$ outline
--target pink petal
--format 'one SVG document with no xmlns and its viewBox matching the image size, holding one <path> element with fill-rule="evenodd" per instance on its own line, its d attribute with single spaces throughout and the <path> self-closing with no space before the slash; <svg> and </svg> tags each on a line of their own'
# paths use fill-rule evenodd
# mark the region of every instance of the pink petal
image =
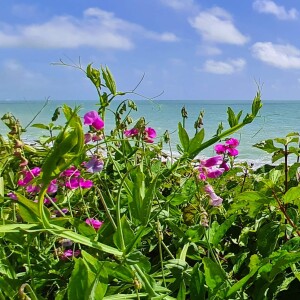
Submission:
<svg viewBox="0 0 300 300">
<path fill-rule="evenodd" d="M 237 149 L 233 148 L 228 148 L 227 152 L 229 156 L 236 156 L 240 153 L 239 152 Z"/>
<path fill-rule="evenodd" d="M 98 111 L 93 111 L 95 110 L 87 112 L 84 116 L 84 124 L 87 125 L 92 125 L 94 121 L 98 118 L 99 118 L 99 116 L 97 112 Z"/>
<path fill-rule="evenodd" d="M 201 160 L 200 162 L 201 166 L 210 167 L 214 166 L 219 165 L 223 162 L 223 157 L 219 155 L 217 156 L 216 156 L 209 158 L 206 160 Z"/>
<path fill-rule="evenodd" d="M 96 119 L 95 119 L 93 123 L 92 122 L 92 126 L 97 130 L 100 130 L 104 128 L 104 121 L 99 117 Z"/>
<path fill-rule="evenodd" d="M 211 169 L 207 171 L 207 177 L 210 178 L 217 178 L 223 174 L 225 170 L 220 168 L 218 169 Z"/>
<path fill-rule="evenodd" d="M 214 148 L 217 154 L 224 154 L 226 152 L 227 148 L 228 147 L 222 144 L 217 144 Z"/>
<path fill-rule="evenodd" d="M 239 141 L 238 140 L 234 138 L 232 138 L 228 139 L 225 143 L 227 145 L 231 148 L 235 148 L 239 145 Z"/>
</svg>

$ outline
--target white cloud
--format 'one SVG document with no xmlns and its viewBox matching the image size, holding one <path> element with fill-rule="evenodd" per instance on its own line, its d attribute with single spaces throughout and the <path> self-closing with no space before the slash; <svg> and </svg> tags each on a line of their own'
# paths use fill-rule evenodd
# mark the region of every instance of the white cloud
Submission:
<svg viewBox="0 0 300 300">
<path fill-rule="evenodd" d="M 278 68 L 285 69 L 300 69 L 300 50 L 292 45 L 286 44 L 287 45 L 279 44 L 274 44 L 270 42 L 259 42 L 252 45 L 252 50 L 253 56 L 262 61 L 268 64 Z"/>
<path fill-rule="evenodd" d="M 197 54 L 203 55 L 207 55 L 211 56 L 218 55 L 222 54 L 222 50 L 219 48 L 212 46 L 206 45 L 202 45 L 197 48 Z"/>
<path fill-rule="evenodd" d="M 204 65 L 204 66 L 203 70 L 210 73 L 219 74 L 227 74 L 227 75 L 235 73 L 240 71 L 245 67 L 246 63 L 244 59 L 229 59 L 231 60 L 223 61 L 207 60 Z"/>
<path fill-rule="evenodd" d="M 209 10 L 200 12 L 196 17 L 190 19 L 189 21 L 192 27 L 193 27 L 200 33 L 204 40 L 210 41 L 218 43 L 226 43 L 230 44 L 243 45 L 248 41 L 248 37 L 244 36 L 235 26 L 232 19 L 231 15 L 223 9 L 218 7 L 215 7 Z"/>
<path fill-rule="evenodd" d="M 298 11 L 294 8 L 291 9 L 287 11 L 284 6 L 280 6 L 275 3 L 274 1 L 268 0 L 256 0 L 253 4 L 253 8 L 259 12 L 262 13 L 271 14 L 275 15 L 278 19 L 285 20 L 293 20 L 297 19 L 298 15 Z"/>
<path fill-rule="evenodd" d="M 160 33 L 147 30 L 141 26 L 116 17 L 114 14 L 97 8 L 90 8 L 85 10 L 81 19 L 77 19 L 70 16 L 56 16 L 46 22 L 39 24 L 35 24 L 24 26 L 9 26 L 6 24 L 0 26 L 0 47 L 20 47 L 43 48 L 75 48 L 84 46 L 102 49 L 111 48 L 115 49 L 128 50 L 134 48 L 134 43 L 132 39 L 133 34 L 138 35 L 144 38 L 152 39 L 164 42 L 173 42 L 179 39 L 173 34 L 168 32 Z"/>
<path fill-rule="evenodd" d="M 166 42 L 174 42 L 179 41 L 179 39 L 175 34 L 168 32 L 164 32 L 166 33 L 159 34 L 152 32 L 148 32 L 144 34 L 146 35 L 145 36 L 154 40 L 156 40 Z"/>
<path fill-rule="evenodd" d="M 172 9 L 181 11 L 182 10 L 188 10 L 195 9 L 197 6 L 193 0 L 161 0 L 162 3 L 167 6 L 171 7 Z"/>
</svg>

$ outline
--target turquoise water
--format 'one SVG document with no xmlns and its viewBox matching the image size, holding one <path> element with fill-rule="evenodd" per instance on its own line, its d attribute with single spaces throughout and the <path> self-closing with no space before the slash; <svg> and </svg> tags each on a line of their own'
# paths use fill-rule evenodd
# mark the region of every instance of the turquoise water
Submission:
<svg viewBox="0 0 300 300">
<path fill-rule="evenodd" d="M 225 129 L 229 128 L 227 120 L 227 109 L 229 105 L 236 113 L 243 109 L 243 114 L 241 118 L 251 111 L 251 101 L 210 101 L 164 100 L 154 101 L 142 100 L 136 102 L 139 111 L 132 114 L 133 119 L 136 120 L 141 116 L 145 116 L 148 126 L 155 128 L 161 137 L 167 129 L 171 135 L 172 150 L 176 151 L 176 143 L 178 143 L 178 135 L 177 130 L 178 122 L 182 121 L 181 110 L 184 105 L 188 113 L 188 117 L 186 121 L 186 128 L 191 135 L 195 132 L 194 123 L 198 116 L 200 111 L 204 110 L 203 126 L 205 129 L 205 141 L 215 134 L 219 123 L 222 122 Z M 291 132 L 300 132 L 300 101 L 263 101 L 263 107 L 258 117 L 250 124 L 246 126 L 233 136 L 240 140 L 239 151 L 240 149 L 239 159 L 253 161 L 254 163 L 270 161 L 270 155 L 251 146 L 256 143 L 269 138 L 282 137 Z M 0 115 L 9 112 L 13 113 L 20 121 L 24 127 L 31 122 L 34 117 L 43 107 L 45 101 L 0 101 Z M 60 106 L 65 101 L 49 101 L 47 105 L 34 120 L 33 123 L 41 123 L 48 124 L 56 107 Z M 75 102 L 69 101 L 65 102 L 70 106 L 81 105 L 82 109 L 80 113 L 83 116 L 85 112 L 93 109 L 97 109 L 96 102 L 88 100 L 89 101 Z M 29 140 L 33 140 L 43 133 L 40 129 L 28 127 L 27 132 L 23 135 Z M 105 127 L 108 133 L 112 127 L 114 122 L 112 113 L 108 113 Z M 202 154 L 206 156 L 214 155 L 213 148 L 205 150 Z M 5 134 L 7 130 L 4 124 L 0 122 L 0 134 Z M 112 110 L 116 108 L 119 102 L 112 102 Z"/>
</svg>

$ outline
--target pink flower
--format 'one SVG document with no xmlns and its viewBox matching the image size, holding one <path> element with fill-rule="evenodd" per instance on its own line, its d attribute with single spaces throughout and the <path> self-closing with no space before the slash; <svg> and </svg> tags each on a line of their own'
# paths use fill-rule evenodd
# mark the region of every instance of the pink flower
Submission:
<svg viewBox="0 0 300 300">
<path fill-rule="evenodd" d="M 47 189 L 47 193 L 48 193 L 52 194 L 57 192 L 58 189 L 57 180 L 55 179 L 51 181 Z"/>
<path fill-rule="evenodd" d="M 23 180 L 19 180 L 18 183 L 19 186 L 25 186 L 34 178 L 38 176 L 39 176 L 41 169 L 38 167 L 36 167 L 28 171 L 24 171 L 23 174 Z"/>
<path fill-rule="evenodd" d="M 227 154 L 230 156 L 237 156 L 239 152 L 238 151 L 236 148 L 239 144 L 239 142 L 238 140 L 234 138 L 231 138 L 227 140 L 226 139 L 225 144 L 217 144 L 214 148 L 217 154 Z"/>
<path fill-rule="evenodd" d="M 210 178 L 217 178 L 221 176 L 224 172 L 225 170 L 221 168 L 207 168 L 207 177 Z"/>
<path fill-rule="evenodd" d="M 227 161 L 223 161 L 220 165 L 220 168 L 223 168 L 226 172 L 230 170 L 230 168 L 226 162 Z"/>
<path fill-rule="evenodd" d="M 100 221 L 96 219 L 91 218 L 87 218 L 89 219 L 86 219 L 85 223 L 93 227 L 96 231 L 100 229 L 101 225 L 102 226 L 104 222 Z"/>
<path fill-rule="evenodd" d="M 145 131 L 148 137 L 151 138 L 156 138 L 157 135 L 155 130 L 153 128 L 149 127 L 144 129 L 146 130 Z"/>
<path fill-rule="evenodd" d="M 67 249 L 69 250 L 65 250 L 63 254 L 60 257 L 60 259 L 65 261 L 66 260 L 71 259 L 71 258 L 79 256 L 81 252 L 82 251 L 78 250 L 73 251 L 72 249 Z"/>
<path fill-rule="evenodd" d="M 80 184 L 79 181 L 79 177 L 73 177 L 69 179 L 65 184 L 66 187 L 72 190 L 75 189 L 79 188 Z"/>
<path fill-rule="evenodd" d="M 137 128 L 133 128 L 129 130 L 125 130 L 124 133 L 124 135 L 127 137 L 133 137 L 138 135 L 139 134 L 139 130 Z"/>
<path fill-rule="evenodd" d="M 62 208 L 61 211 L 61 212 L 58 210 L 56 210 L 54 211 L 55 215 L 54 217 L 58 217 L 62 216 L 62 212 L 64 214 L 66 214 L 70 211 L 66 208 Z"/>
<path fill-rule="evenodd" d="M 88 133 L 84 134 L 84 143 L 86 144 L 90 142 L 91 140 L 92 142 L 92 133 Z"/>
<path fill-rule="evenodd" d="M 229 138 L 231 139 L 226 140 L 225 144 L 229 146 L 231 148 L 235 148 L 239 145 L 239 141 L 238 140 L 234 138 Z"/>
<path fill-rule="evenodd" d="M 80 175 L 80 171 L 74 166 L 70 167 L 69 169 L 67 169 L 60 174 L 60 176 L 65 176 L 67 177 L 76 176 L 76 177 Z"/>
<path fill-rule="evenodd" d="M 58 200 L 56 198 L 52 198 L 51 197 L 52 202 L 48 199 L 49 198 L 45 198 L 44 200 L 44 204 L 47 205 L 53 204 L 51 203 L 53 202 L 56 202 Z"/>
<path fill-rule="evenodd" d="M 18 199 L 15 193 L 11 192 L 10 192 L 8 193 L 7 194 L 8 198 L 9 197 L 13 200 L 18 200 Z"/>
<path fill-rule="evenodd" d="M 90 180 L 85 180 L 82 178 L 80 178 L 80 187 L 85 189 L 87 188 L 91 188 L 93 186 L 93 182 Z"/>
<path fill-rule="evenodd" d="M 228 155 L 231 156 L 237 156 L 239 152 L 238 151 L 237 149 L 233 148 L 228 148 L 227 151 Z"/>
<path fill-rule="evenodd" d="M 209 158 L 205 160 L 201 160 L 200 162 L 201 166 L 210 167 L 211 167 L 221 164 L 223 161 L 223 157 L 219 155 L 217 156 L 216 156 Z"/>
<path fill-rule="evenodd" d="M 200 162 L 199 169 L 199 179 L 203 181 L 204 181 L 208 178 L 216 178 L 220 176 L 224 173 L 225 169 L 220 167 L 220 166 L 223 162 L 223 160 L 222 156 L 215 156 L 205 160 L 201 160 Z"/>
<path fill-rule="evenodd" d="M 35 194 L 39 192 L 40 191 L 40 187 L 35 185 L 28 185 L 26 188 L 26 192 Z"/>
<path fill-rule="evenodd" d="M 93 127 L 97 130 L 100 130 L 104 128 L 104 121 L 102 120 L 97 112 L 93 110 L 88 112 L 84 115 L 84 123 L 85 125 L 89 125 Z"/>
<path fill-rule="evenodd" d="M 152 139 L 156 138 L 157 135 L 155 130 L 153 128 L 149 127 L 147 128 L 145 128 L 145 135 L 144 140 L 149 143 L 153 143 L 155 141 Z"/>
<path fill-rule="evenodd" d="M 97 156 L 92 156 L 92 157 L 89 161 L 84 164 L 85 169 L 86 167 L 87 172 L 93 173 L 100 172 L 103 168 L 104 164 L 103 161 L 98 159 Z"/>
<path fill-rule="evenodd" d="M 215 194 L 213 187 L 211 185 L 207 184 L 204 188 L 205 192 L 209 195 L 210 199 L 210 205 L 215 206 L 220 206 L 222 204 L 223 200 L 222 198 Z"/>
<path fill-rule="evenodd" d="M 102 139 L 103 139 L 103 135 L 98 135 L 97 133 L 93 133 L 89 132 L 85 134 L 84 135 L 84 143 L 86 144 L 90 142 L 91 141 L 96 142 L 94 141 L 98 141 Z"/>
<path fill-rule="evenodd" d="M 217 154 L 224 154 L 226 152 L 227 148 L 227 146 L 222 144 L 217 144 L 214 148 Z"/>
<path fill-rule="evenodd" d="M 85 188 L 89 188 L 93 186 L 93 182 L 90 180 L 84 180 L 83 178 L 79 177 L 72 177 L 74 178 L 70 178 L 65 184 L 66 187 L 72 190 L 75 189 L 80 188 L 78 187 Z"/>
</svg>

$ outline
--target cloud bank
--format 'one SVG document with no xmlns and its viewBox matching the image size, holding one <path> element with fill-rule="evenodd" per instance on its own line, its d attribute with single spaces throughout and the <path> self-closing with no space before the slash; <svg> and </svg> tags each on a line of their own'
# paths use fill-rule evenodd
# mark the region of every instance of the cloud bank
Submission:
<svg viewBox="0 0 300 300">
<path fill-rule="evenodd" d="M 143 38 L 150 39 L 162 42 L 174 42 L 179 40 L 174 33 L 167 32 L 159 33 L 148 30 L 141 26 L 116 17 L 113 13 L 102 10 L 98 8 L 88 8 L 83 13 L 83 17 L 79 19 L 71 16 L 55 16 L 50 20 L 40 24 L 34 24 L 23 26 L 10 26 L 6 24 L 0 24 L 0 47 L 5 48 L 11 47 L 44 48 L 67 48 L 90 47 L 101 49 L 110 49 L 129 50 L 135 47 L 132 36 L 134 34 Z"/>
<path fill-rule="evenodd" d="M 253 3 L 253 8 L 260 13 L 271 14 L 275 16 L 279 19 L 282 20 L 296 20 L 298 17 L 298 12 L 295 8 L 289 9 L 291 10 L 286 10 L 284 6 L 280 6 L 278 5 L 274 2 L 270 0 L 258 0 Z"/>
<path fill-rule="evenodd" d="M 240 59 L 231 59 L 226 61 L 222 61 L 208 60 L 205 62 L 203 70 L 207 72 L 216 74 L 225 75 L 229 75 L 240 71 L 244 69 L 246 63 L 244 59 L 238 58 Z"/>
<path fill-rule="evenodd" d="M 292 45 L 286 44 L 274 44 L 270 42 L 257 42 L 252 47 L 252 53 L 254 57 L 264 62 L 265 63 L 281 69 L 300 69 L 300 50 Z"/>
</svg>

